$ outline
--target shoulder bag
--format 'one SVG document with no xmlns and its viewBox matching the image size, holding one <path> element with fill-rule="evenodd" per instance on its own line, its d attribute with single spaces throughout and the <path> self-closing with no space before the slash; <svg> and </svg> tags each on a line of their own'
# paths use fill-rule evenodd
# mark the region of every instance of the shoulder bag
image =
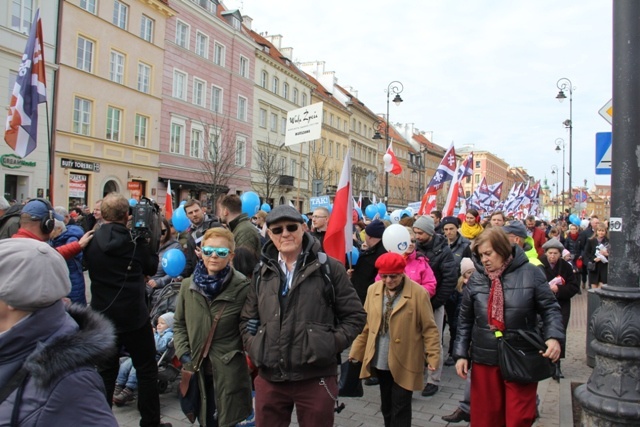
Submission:
<svg viewBox="0 0 640 427">
<path fill-rule="evenodd" d="M 501 373 L 504 380 L 519 383 L 528 383 L 539 382 L 552 376 L 555 372 L 555 364 L 548 358 L 542 356 L 538 351 L 546 351 L 547 346 L 541 336 L 536 332 L 518 329 L 514 338 L 519 344 L 514 346 L 513 339 L 511 343 L 503 336 L 502 331 L 496 331 L 495 334 L 498 340 L 498 357 Z"/>
</svg>

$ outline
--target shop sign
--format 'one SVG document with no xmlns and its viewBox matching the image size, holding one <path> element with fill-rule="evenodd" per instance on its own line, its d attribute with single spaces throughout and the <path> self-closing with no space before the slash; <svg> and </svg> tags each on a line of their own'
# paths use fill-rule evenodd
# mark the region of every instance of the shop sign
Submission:
<svg viewBox="0 0 640 427">
<path fill-rule="evenodd" d="M 132 182 L 128 182 L 127 185 L 128 190 L 132 191 L 141 189 L 141 185 L 140 182 L 136 182 L 134 181 Z"/>
<path fill-rule="evenodd" d="M 87 175 L 79 174 L 69 174 L 69 197 L 74 198 L 84 198 L 86 193 L 87 185 Z"/>
<path fill-rule="evenodd" d="M 27 161 L 18 156 L 14 154 L 8 154 L 0 156 L 0 164 L 5 167 L 13 169 L 21 168 L 23 166 L 32 167 L 36 167 L 36 162 L 32 161 Z"/>
<path fill-rule="evenodd" d="M 100 172 L 100 163 L 88 162 L 76 160 L 71 159 L 61 158 L 61 168 L 69 168 L 87 171 Z"/>
</svg>

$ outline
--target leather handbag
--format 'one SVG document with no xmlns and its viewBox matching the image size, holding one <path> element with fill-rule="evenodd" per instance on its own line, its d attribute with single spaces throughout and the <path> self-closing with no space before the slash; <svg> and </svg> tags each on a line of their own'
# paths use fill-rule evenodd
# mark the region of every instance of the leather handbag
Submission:
<svg viewBox="0 0 640 427">
<path fill-rule="evenodd" d="M 495 332 L 498 339 L 498 357 L 501 373 L 504 380 L 519 383 L 528 383 L 539 382 L 552 376 L 555 372 L 555 364 L 548 358 L 542 356 L 539 352 L 546 351 L 547 346 L 541 336 L 536 332 L 518 329 L 516 334 L 510 339 L 505 338 L 500 330 Z"/>
<path fill-rule="evenodd" d="M 596 270 L 596 263 L 593 261 L 588 261 L 587 266 L 587 270 L 591 272 L 595 272 Z"/>
<path fill-rule="evenodd" d="M 181 370 L 181 378 L 179 386 L 179 397 L 181 409 L 189 421 L 193 424 L 199 416 L 201 401 L 201 393 L 199 388 L 197 371 L 203 359 L 208 353 L 211 346 L 214 332 L 226 306 L 225 302 L 213 320 L 212 325 L 199 359 L 197 363 L 193 364 L 195 371 L 188 370 L 183 367 Z"/>
</svg>

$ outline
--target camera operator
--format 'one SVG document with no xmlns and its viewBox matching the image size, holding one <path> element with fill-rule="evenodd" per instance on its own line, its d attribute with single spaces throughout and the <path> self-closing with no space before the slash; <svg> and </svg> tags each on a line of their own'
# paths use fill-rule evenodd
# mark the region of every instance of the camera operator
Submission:
<svg viewBox="0 0 640 427">
<path fill-rule="evenodd" d="M 158 371 L 155 356 L 156 351 L 153 332 L 146 303 L 145 286 L 145 275 L 153 275 L 156 271 L 158 263 L 158 256 L 151 248 L 144 235 L 130 231 L 126 225 L 129 219 L 129 202 L 122 194 L 110 193 L 103 200 L 100 207 L 103 223 L 95 232 L 94 238 L 85 250 L 84 257 L 91 281 L 91 307 L 111 320 L 116 328 L 117 340 L 117 348 L 124 347 L 130 355 L 138 376 L 138 407 L 141 417 L 140 426 L 171 426 L 167 423 L 160 424 L 160 407 L 157 380 Z M 117 353 L 103 365 L 98 368 L 105 384 L 108 402 L 111 406 L 119 365 L 119 359 Z"/>
</svg>

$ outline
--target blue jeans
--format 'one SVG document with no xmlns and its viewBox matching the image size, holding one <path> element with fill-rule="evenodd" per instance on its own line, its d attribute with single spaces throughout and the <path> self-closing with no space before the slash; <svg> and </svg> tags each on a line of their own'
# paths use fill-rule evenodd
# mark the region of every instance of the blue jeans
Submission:
<svg viewBox="0 0 640 427">
<path fill-rule="evenodd" d="M 124 385 L 132 390 L 136 390 L 138 386 L 136 371 L 133 365 L 132 359 L 129 357 L 124 360 L 120 365 L 120 366 L 116 382 L 116 384 L 120 385 Z"/>
</svg>

